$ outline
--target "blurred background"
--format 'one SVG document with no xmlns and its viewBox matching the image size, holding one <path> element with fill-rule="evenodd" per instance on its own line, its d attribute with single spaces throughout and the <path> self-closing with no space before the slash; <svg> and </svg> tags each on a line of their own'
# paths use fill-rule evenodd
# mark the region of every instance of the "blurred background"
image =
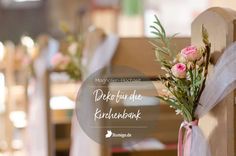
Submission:
<svg viewBox="0 0 236 156">
<path fill-rule="evenodd" d="M 234 9 L 236 6 L 235 1 L 231 0 L 201 0 L 197 1 L 191 0 L 184 0 L 180 1 L 174 0 L 161 0 L 157 1 L 153 0 L 144 0 L 146 1 L 137 0 L 73 0 L 1 0 L 0 15 L 1 22 L 0 41 L 11 40 L 15 42 L 19 42 L 21 36 L 26 34 L 34 38 L 40 34 L 44 33 L 48 33 L 55 37 L 60 37 L 60 33 L 59 26 L 61 22 L 65 22 L 70 25 L 71 29 L 76 30 L 79 25 L 83 25 L 84 30 L 90 25 L 94 25 L 104 29 L 107 34 L 111 32 L 123 37 L 138 36 L 150 36 L 149 30 L 149 26 L 152 22 L 153 18 L 153 14 L 157 14 L 162 21 L 167 31 L 172 34 L 177 32 L 182 36 L 190 36 L 190 26 L 191 22 L 199 13 L 208 8 L 214 6 L 228 7 Z"/>
<path fill-rule="evenodd" d="M 0 0 L 0 103 L 0 156 L 26 156 L 30 147 L 28 138 L 31 138 L 36 143 L 40 140 L 41 132 L 30 133 L 26 130 L 28 126 L 36 128 L 33 122 L 41 120 L 49 122 L 47 116 L 48 111 L 42 112 L 41 116 L 37 116 L 32 113 L 45 107 L 39 107 L 31 108 L 30 104 L 33 97 L 39 103 L 46 99 L 50 104 L 51 113 L 52 117 L 50 122 L 54 124 L 54 131 L 53 136 L 56 141 L 55 147 L 50 147 L 50 143 L 45 143 L 45 148 L 54 148 L 57 156 L 69 155 L 71 143 L 70 137 L 71 133 L 71 122 L 74 106 L 74 101 L 79 83 L 71 80 L 61 73 L 49 73 L 49 76 L 42 80 L 46 87 L 38 98 L 32 95 L 37 95 L 37 87 L 41 85 L 36 85 L 39 79 L 31 79 L 33 73 L 28 59 L 23 56 L 26 55 L 35 58 L 37 54 L 32 50 L 36 45 L 36 41 L 40 45 L 44 45 L 44 41 L 49 43 L 49 35 L 52 42 L 49 47 L 55 52 L 59 43 L 55 42 L 65 38 L 65 34 L 61 28 L 63 24 L 66 24 L 69 30 L 75 34 L 79 32 L 84 34 L 94 27 L 102 29 L 105 34 L 115 34 L 120 38 L 141 38 L 154 37 L 150 32 L 150 26 L 154 20 L 154 15 L 157 15 L 163 23 L 169 36 L 178 33 L 178 37 L 190 38 L 191 32 L 191 23 L 200 13 L 209 8 L 216 6 L 236 9 L 236 0 L 143 0 Z M 144 144 L 147 146 L 157 146 L 163 149 L 163 145 L 149 140 L 149 144 Z M 169 142 L 168 146 L 171 149 L 176 148 L 176 142 Z M 43 64 L 36 63 L 36 70 L 43 68 Z M 119 148 L 114 150 L 116 154 L 123 150 Z M 40 127 L 46 126 L 42 122 Z M 55 103 L 63 103 L 61 106 Z M 172 136 L 177 136 L 174 132 Z M 47 134 L 46 129 L 43 133 Z M 49 63 L 46 60 L 45 64 Z M 43 149 L 44 147 L 38 147 Z"/>
</svg>

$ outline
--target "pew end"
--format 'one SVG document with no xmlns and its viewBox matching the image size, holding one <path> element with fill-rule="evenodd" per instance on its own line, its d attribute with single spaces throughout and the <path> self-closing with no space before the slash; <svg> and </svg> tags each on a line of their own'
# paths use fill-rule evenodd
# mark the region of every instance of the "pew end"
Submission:
<svg viewBox="0 0 236 156">
<path fill-rule="evenodd" d="M 206 115 L 200 119 L 199 125 L 208 141 L 212 152 L 212 156 L 233 156 L 235 153 L 235 112 L 234 114 L 235 106 L 235 98 L 234 92 L 232 92 L 227 96 L 218 104 Z M 215 64 L 225 49 L 236 40 L 236 27 L 235 23 L 236 17 L 236 12 L 232 10 L 228 9 L 215 7 L 207 10 L 201 14 L 193 21 L 191 29 L 192 29 L 191 43 L 197 46 L 202 45 L 201 36 L 201 27 L 203 23 L 208 31 L 209 35 L 209 40 L 211 44 L 212 63 Z"/>
</svg>

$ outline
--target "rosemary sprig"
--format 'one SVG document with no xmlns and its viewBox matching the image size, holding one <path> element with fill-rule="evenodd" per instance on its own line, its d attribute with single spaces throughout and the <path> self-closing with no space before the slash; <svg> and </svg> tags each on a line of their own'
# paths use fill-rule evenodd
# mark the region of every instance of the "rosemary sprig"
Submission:
<svg viewBox="0 0 236 156">
<path fill-rule="evenodd" d="M 208 72 L 208 67 L 210 56 L 210 43 L 208 39 L 208 35 L 207 31 L 203 25 L 202 28 L 202 40 L 205 45 L 205 47 L 201 49 L 193 49 L 196 55 L 204 53 L 200 57 L 204 63 L 199 65 L 200 60 L 197 56 L 192 60 L 190 59 L 183 63 L 182 63 L 186 68 L 186 77 L 179 77 L 172 73 L 172 69 L 176 64 L 177 66 L 176 61 L 180 61 L 174 56 L 175 53 L 171 49 L 170 44 L 171 46 L 171 41 L 176 34 L 170 37 L 167 37 L 166 32 L 160 21 L 156 15 L 155 18 L 154 25 L 151 26 L 152 32 L 156 37 L 153 41 L 149 42 L 154 46 L 155 50 L 155 54 L 157 59 L 160 63 L 163 69 L 165 70 L 166 74 L 165 78 L 161 78 L 162 82 L 167 89 L 171 96 L 162 96 L 158 95 L 157 97 L 162 100 L 168 103 L 173 108 L 181 111 L 181 113 L 186 121 L 191 121 L 195 119 L 195 111 L 199 101 L 201 95 L 205 86 L 206 79 Z M 191 51 L 192 46 L 189 46 Z M 179 65 L 182 62 L 177 62 Z M 188 48 L 184 50 L 189 50 Z"/>
<path fill-rule="evenodd" d="M 155 50 L 155 54 L 157 58 L 158 61 L 163 65 L 168 68 L 170 68 L 171 67 L 169 62 L 165 60 L 167 60 L 174 59 L 174 55 L 173 51 L 171 51 L 170 45 L 171 41 L 177 34 L 172 35 L 174 36 L 168 37 L 167 36 L 165 30 L 157 16 L 155 14 L 155 18 L 154 25 L 150 26 L 152 29 L 151 33 L 155 35 L 157 37 L 153 40 L 149 42 L 154 46 Z"/>
<path fill-rule="evenodd" d="M 210 53 L 211 45 L 209 41 L 208 33 L 205 27 L 204 26 L 203 24 L 202 26 L 202 38 L 203 38 L 202 40 L 205 45 L 206 56 L 205 57 L 205 63 L 206 61 L 205 65 L 203 77 L 204 79 L 201 86 L 199 90 L 198 97 L 197 95 L 196 101 L 197 101 L 195 106 L 194 108 L 194 112 L 197 107 L 197 103 L 198 104 L 203 91 L 205 87 L 206 80 L 208 73 L 208 68 L 210 60 Z"/>
</svg>

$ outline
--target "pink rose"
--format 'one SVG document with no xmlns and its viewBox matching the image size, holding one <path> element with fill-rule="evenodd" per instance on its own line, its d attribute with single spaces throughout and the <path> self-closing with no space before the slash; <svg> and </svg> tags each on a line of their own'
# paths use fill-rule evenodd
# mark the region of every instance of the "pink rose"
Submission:
<svg viewBox="0 0 236 156">
<path fill-rule="evenodd" d="M 70 62 L 70 58 L 68 56 L 61 54 L 63 53 L 58 52 L 52 57 L 51 61 L 51 65 L 54 67 L 65 68 L 68 64 Z"/>
<path fill-rule="evenodd" d="M 185 78 L 186 76 L 186 65 L 182 63 L 178 63 L 174 65 L 171 69 L 173 75 L 178 78 Z"/>
<path fill-rule="evenodd" d="M 54 67 L 61 63 L 62 59 L 63 59 L 63 55 L 59 52 L 58 52 L 52 57 L 51 62 L 52 66 L 54 66 Z"/>
<path fill-rule="evenodd" d="M 201 54 L 197 49 L 195 46 L 189 46 L 181 50 L 181 55 L 189 61 L 195 61 L 201 58 L 202 55 Z"/>
</svg>

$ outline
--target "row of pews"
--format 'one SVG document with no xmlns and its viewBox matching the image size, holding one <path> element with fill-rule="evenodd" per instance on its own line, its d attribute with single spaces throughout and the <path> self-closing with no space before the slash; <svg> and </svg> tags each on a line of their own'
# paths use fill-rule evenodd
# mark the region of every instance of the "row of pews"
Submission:
<svg viewBox="0 0 236 156">
<path fill-rule="evenodd" d="M 212 53 L 217 55 L 213 55 L 212 62 L 214 64 L 224 49 L 236 40 L 236 15 L 235 11 L 222 8 L 211 8 L 198 16 L 193 22 L 191 27 L 192 31 L 191 39 L 189 38 L 174 38 L 172 46 L 176 51 L 180 51 L 184 47 L 191 44 L 198 46 L 202 44 L 201 37 L 201 27 L 203 23 L 208 30 L 210 37 L 210 41 L 212 44 Z M 207 115 L 202 119 L 200 121 L 200 126 L 209 141 L 213 156 L 235 156 L 235 150 L 235 116 L 234 108 L 235 100 L 235 93 L 232 92 L 218 105 Z M 166 105 L 161 102 L 154 106 L 146 106 L 147 111 L 153 112 L 153 119 L 155 119 L 155 111 L 151 111 L 154 107 L 158 107 L 159 111 L 159 118 L 155 121 L 160 128 L 156 128 L 154 132 L 151 136 L 166 145 L 166 148 L 153 150 L 129 150 L 112 148 L 111 144 L 117 143 L 113 141 L 100 147 L 97 152 L 99 156 L 146 156 L 144 155 L 153 156 L 172 156 L 176 155 L 176 148 L 178 128 L 182 120 L 180 116 L 176 116 L 173 110 L 172 110 Z M 151 79 L 150 81 L 158 82 L 156 77 L 161 74 L 160 66 L 155 61 L 155 55 L 150 44 L 148 42 L 149 39 L 145 38 L 121 38 L 117 50 L 113 59 L 112 60 L 112 65 L 118 65 L 127 66 L 141 72 Z M 48 74 L 45 70 L 45 77 L 40 78 L 38 82 L 45 87 L 41 90 L 42 94 L 41 98 L 45 99 L 43 104 L 46 106 L 44 111 L 47 112 L 47 117 L 45 121 L 47 128 L 47 135 L 44 136 L 48 143 L 47 152 L 49 156 L 55 155 L 55 145 L 54 130 L 60 133 L 69 133 L 68 131 L 60 132 L 52 127 L 50 112 L 50 108 L 48 107 L 50 90 L 51 86 L 48 79 Z M 81 140 L 82 145 L 87 140 Z M 157 90 L 160 89 L 159 87 L 157 84 Z M 171 147 L 167 146 L 171 144 Z"/>
</svg>

